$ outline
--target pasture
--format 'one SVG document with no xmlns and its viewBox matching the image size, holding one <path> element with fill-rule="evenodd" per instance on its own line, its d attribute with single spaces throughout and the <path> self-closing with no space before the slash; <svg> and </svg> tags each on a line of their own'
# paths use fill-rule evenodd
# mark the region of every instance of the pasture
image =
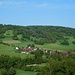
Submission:
<svg viewBox="0 0 75 75">
<path fill-rule="evenodd" d="M 68 42 L 69 40 L 69 45 L 62 45 L 61 46 L 60 41 L 58 41 L 55 43 L 46 43 L 43 45 L 36 45 L 36 46 L 49 50 L 75 50 L 75 44 L 72 43 L 73 40 L 75 40 L 73 37 L 69 37 Z"/>
<path fill-rule="evenodd" d="M 33 72 L 20 70 L 17 70 L 17 71 L 16 75 L 36 75 L 37 73 L 38 72 Z"/>
<path fill-rule="evenodd" d="M 63 36 L 66 38 L 68 38 L 69 44 L 70 45 L 61 45 L 60 42 L 61 41 L 63 40 L 58 41 L 55 43 L 46 43 L 43 45 L 41 45 L 35 44 L 36 48 L 37 47 L 43 48 L 47 50 L 74 50 L 75 49 L 75 45 L 71 42 L 74 40 L 75 40 L 73 37 L 67 36 Z M 25 47 L 29 44 L 34 44 L 34 42 L 26 39 L 26 41 L 21 41 L 22 34 L 21 36 L 21 34 L 16 36 L 20 39 L 18 40 L 14 40 L 12 39 L 13 33 L 13 31 L 11 30 L 9 30 L 4 33 L 5 38 L 3 39 L 2 39 L 4 43 L 7 43 L 12 45 L 21 47 L 21 48 Z M 34 37 L 34 39 L 35 39 L 35 38 Z M 39 37 L 39 39 L 40 39 L 40 38 Z M 6 47 L 6 49 L 7 49 L 7 48 Z M 11 48 L 10 49 L 11 51 Z M 14 50 L 15 50 L 15 49 L 14 48 Z"/>
<path fill-rule="evenodd" d="M 24 58 L 27 57 L 27 56 L 30 57 L 30 56 L 33 56 L 30 54 L 27 55 L 28 54 L 16 53 L 15 51 L 17 50 L 15 49 L 16 46 L 19 46 L 20 48 L 25 48 L 27 45 L 29 45 L 29 44 L 34 44 L 34 42 L 33 41 L 27 40 L 26 41 L 21 41 L 20 39 L 21 39 L 22 35 L 18 35 L 19 40 L 13 40 L 12 37 L 13 36 L 13 32 L 10 30 L 7 31 L 4 34 L 5 35 L 5 38 L 2 39 L 3 43 L 9 44 L 8 45 L 0 44 L 0 56 L 2 54 L 10 55 L 10 56 L 18 56 Z M 38 45 L 38 44 L 35 44 L 36 47 L 42 48 L 47 50 L 69 50 L 70 51 L 70 50 L 75 50 L 75 44 L 72 43 L 73 40 L 75 40 L 73 37 L 68 37 L 69 38 L 68 41 L 69 41 L 69 45 L 62 45 L 60 44 L 60 41 L 57 41 L 56 43 L 46 43 L 44 45 Z M 61 40 L 61 41 L 63 41 Z M 9 46 L 8 46 L 9 45 Z"/>
<path fill-rule="evenodd" d="M 2 42 L 10 44 L 22 43 L 20 41 L 16 40 L 6 40 Z"/>
</svg>

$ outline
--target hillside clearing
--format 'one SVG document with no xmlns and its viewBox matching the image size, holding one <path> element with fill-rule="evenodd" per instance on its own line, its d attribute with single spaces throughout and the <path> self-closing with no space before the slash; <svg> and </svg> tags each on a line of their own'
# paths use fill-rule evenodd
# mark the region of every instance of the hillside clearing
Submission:
<svg viewBox="0 0 75 75">
<path fill-rule="evenodd" d="M 10 44 L 22 43 L 20 41 L 16 40 L 7 40 L 2 42 Z"/>
<path fill-rule="evenodd" d="M 37 72 L 33 72 L 27 71 L 17 70 L 17 74 L 15 75 L 36 75 Z"/>
</svg>

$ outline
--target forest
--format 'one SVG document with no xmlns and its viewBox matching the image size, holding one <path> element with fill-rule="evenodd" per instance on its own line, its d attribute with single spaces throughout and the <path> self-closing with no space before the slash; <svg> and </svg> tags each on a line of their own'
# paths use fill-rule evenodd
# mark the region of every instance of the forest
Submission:
<svg viewBox="0 0 75 75">
<path fill-rule="evenodd" d="M 75 38 L 75 28 L 71 28 L 58 26 L 24 26 L 10 25 L 6 25 L 0 24 L 0 38 L 4 38 L 3 32 L 4 33 L 8 30 L 12 30 L 13 32 L 13 36 L 11 37 L 15 40 L 16 40 L 20 39 L 16 36 L 21 34 L 22 36 L 20 40 L 25 41 L 27 39 L 32 41 L 36 44 L 53 43 L 54 43 L 58 41 L 58 40 L 62 40 L 64 41 L 60 43 L 63 44 L 69 45 L 68 41 L 67 40 L 68 38 L 64 36 L 73 36 L 71 37 Z M 6 34 L 9 35 L 9 33 Z M 75 43 L 75 41 L 72 42 Z"/>
</svg>

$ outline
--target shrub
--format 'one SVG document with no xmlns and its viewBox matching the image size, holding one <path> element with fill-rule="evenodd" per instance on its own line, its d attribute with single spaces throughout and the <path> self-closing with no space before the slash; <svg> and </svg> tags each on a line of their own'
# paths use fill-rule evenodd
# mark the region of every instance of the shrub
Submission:
<svg viewBox="0 0 75 75">
<path fill-rule="evenodd" d="M 73 43 L 74 44 L 75 44 L 75 40 L 71 42 Z"/>
<path fill-rule="evenodd" d="M 69 45 L 69 42 L 66 40 L 65 40 L 59 44 L 65 45 Z"/>
</svg>

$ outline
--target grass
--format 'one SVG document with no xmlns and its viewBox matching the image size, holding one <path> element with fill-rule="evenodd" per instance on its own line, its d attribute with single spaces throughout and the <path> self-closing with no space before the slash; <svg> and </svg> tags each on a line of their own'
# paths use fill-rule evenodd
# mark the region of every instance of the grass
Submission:
<svg viewBox="0 0 75 75">
<path fill-rule="evenodd" d="M 15 44 L 13 45 L 18 46 L 22 48 L 23 47 L 25 47 L 30 44 L 35 44 L 31 41 L 23 41 L 25 42 L 21 41 L 23 42 Z"/>
<path fill-rule="evenodd" d="M 68 45 L 61 45 L 57 43 L 53 44 L 51 43 L 47 43 L 49 44 L 40 45 L 36 45 L 36 46 L 49 50 L 71 50 L 75 49 L 75 45 L 72 44 Z"/>
<path fill-rule="evenodd" d="M 71 42 L 75 39 L 73 37 L 69 37 L 69 41 L 68 39 L 69 43 L 69 45 L 61 45 L 60 42 L 52 43 L 46 43 L 43 45 L 36 45 L 36 46 L 49 50 L 75 50 L 75 45 Z"/>
<path fill-rule="evenodd" d="M 3 55 L 8 55 L 12 57 L 13 56 L 24 58 L 34 56 L 30 54 L 28 54 L 17 53 L 14 51 L 16 51 L 15 47 L 11 46 L 13 45 L 8 46 L 6 45 L 0 44 L 0 55 L 5 54 Z"/>
<path fill-rule="evenodd" d="M 13 35 L 13 31 L 11 30 L 7 30 L 4 34 L 4 36 L 8 37 L 12 37 Z"/>
<path fill-rule="evenodd" d="M 14 52 L 14 48 L 12 46 L 8 46 L 6 45 L 0 44 L 0 55 L 3 54 L 8 54 L 9 56 L 9 54 Z"/>
<path fill-rule="evenodd" d="M 73 37 L 67 36 L 63 36 L 66 38 L 70 38 L 68 40 L 70 44 L 71 45 L 61 45 L 60 42 L 52 43 L 46 43 L 43 45 L 37 45 L 35 46 L 39 47 L 49 50 L 74 50 L 75 49 L 75 45 L 71 43 L 73 42 L 72 41 L 75 39 Z M 4 35 L 6 38 L 3 39 L 3 42 L 10 44 L 13 44 L 14 46 L 18 46 L 22 48 L 23 47 L 25 47 L 29 44 L 35 44 L 31 41 L 17 41 L 12 39 L 13 33 L 13 31 L 11 30 L 9 30 L 5 32 Z M 20 40 L 22 36 L 23 35 L 17 35 Z M 36 38 L 32 37 L 30 38 L 34 38 L 34 39 Z M 10 47 L 10 49 L 11 49 L 11 48 Z"/>
<path fill-rule="evenodd" d="M 33 72 L 20 70 L 17 70 L 17 71 L 16 75 L 36 75 L 37 73 L 38 72 Z"/>
<path fill-rule="evenodd" d="M 3 41 L 4 43 L 13 44 L 18 43 L 22 43 L 20 41 L 16 40 L 7 40 Z"/>
<path fill-rule="evenodd" d="M 22 35 L 17 35 L 18 39 L 21 39 L 22 37 Z"/>
<path fill-rule="evenodd" d="M 15 53 L 16 49 L 15 49 L 15 46 L 19 46 L 20 48 L 23 48 L 26 47 L 28 44 L 34 44 L 32 41 L 19 41 L 19 40 L 12 40 L 11 38 L 4 38 L 4 39 L 2 39 L 4 43 L 4 42 L 10 44 L 10 46 L 4 45 L 3 44 L 0 44 L 0 56 L 1 54 L 6 54 L 11 56 L 18 56 L 24 58 L 28 56 L 28 57 L 31 57 L 33 55 L 29 54 L 27 55 L 27 54 L 22 54 L 22 53 Z M 69 40 L 68 41 L 69 41 L 70 45 L 61 45 L 59 41 L 55 43 L 46 43 L 44 45 L 35 45 L 37 47 L 43 48 L 47 50 L 75 50 L 75 46 L 72 42 L 75 39 L 73 37 L 69 37 Z M 21 37 L 21 35 L 19 35 L 18 37 Z M 12 45 L 14 45 L 12 46 Z M 13 47 L 14 46 L 14 47 Z"/>
<path fill-rule="evenodd" d="M 28 57 L 32 57 L 34 55 L 29 54 L 15 53 L 16 50 L 15 47 L 14 47 L 11 45 L 17 46 L 21 47 L 19 48 L 25 47 L 29 44 L 35 44 L 31 41 L 21 41 L 21 43 L 18 39 L 18 41 L 16 40 L 12 40 L 12 39 L 10 36 L 9 38 L 7 37 L 3 39 L 2 38 L 3 42 L 10 44 L 10 46 L 5 45 L 1 44 L 0 45 L 0 55 L 4 54 L 7 55 L 12 56 L 10 57 L 14 56 L 24 58 Z M 35 45 L 36 47 L 40 47 L 45 49 L 48 50 L 75 50 L 75 45 L 71 42 L 74 40 L 75 40 L 73 37 L 69 37 L 69 40 L 68 40 L 70 44 L 71 45 L 61 45 L 59 41 L 55 43 L 46 43 L 43 45 Z M 21 70 L 17 70 L 17 74 L 15 75 L 36 75 L 36 72 L 25 71 Z M 47 64 L 42 63 L 44 64 L 40 64 L 37 66 L 44 66 Z M 17 36 L 20 38 L 21 38 L 21 35 Z"/>
<path fill-rule="evenodd" d="M 7 55 L 12 56 L 10 57 L 14 56 L 24 58 L 28 57 L 32 57 L 34 55 L 29 54 L 15 53 L 16 50 L 15 47 L 12 46 L 12 45 L 17 46 L 21 47 L 19 48 L 25 47 L 29 44 L 35 44 L 31 41 L 24 41 L 14 40 L 12 39 L 13 33 L 11 30 L 9 30 L 5 32 L 4 35 L 6 38 L 2 39 L 4 43 L 6 43 L 10 44 L 10 46 L 5 45 L 1 44 L 0 45 L 0 55 L 4 54 Z M 75 45 L 71 42 L 75 39 L 73 37 L 69 37 L 69 40 L 68 40 L 70 44 L 71 45 L 61 45 L 59 41 L 55 43 L 46 43 L 43 45 L 34 45 L 37 47 L 43 48 L 47 50 L 74 50 L 75 49 Z M 17 74 L 15 75 L 36 75 L 36 72 L 25 71 L 21 70 L 17 70 Z M 38 66 L 42 66 L 42 67 L 46 65 L 44 62 L 43 64 L 39 64 Z M 21 39 L 22 35 L 18 35 L 18 38 Z"/>
<path fill-rule="evenodd" d="M 23 71 L 23 70 L 18 70 L 18 69 L 16 69 L 16 75 L 36 75 L 37 74 L 37 72 Z M 0 74 L 1 75 L 1 73 Z M 0 71 L 1 72 L 1 71 Z"/>
</svg>

